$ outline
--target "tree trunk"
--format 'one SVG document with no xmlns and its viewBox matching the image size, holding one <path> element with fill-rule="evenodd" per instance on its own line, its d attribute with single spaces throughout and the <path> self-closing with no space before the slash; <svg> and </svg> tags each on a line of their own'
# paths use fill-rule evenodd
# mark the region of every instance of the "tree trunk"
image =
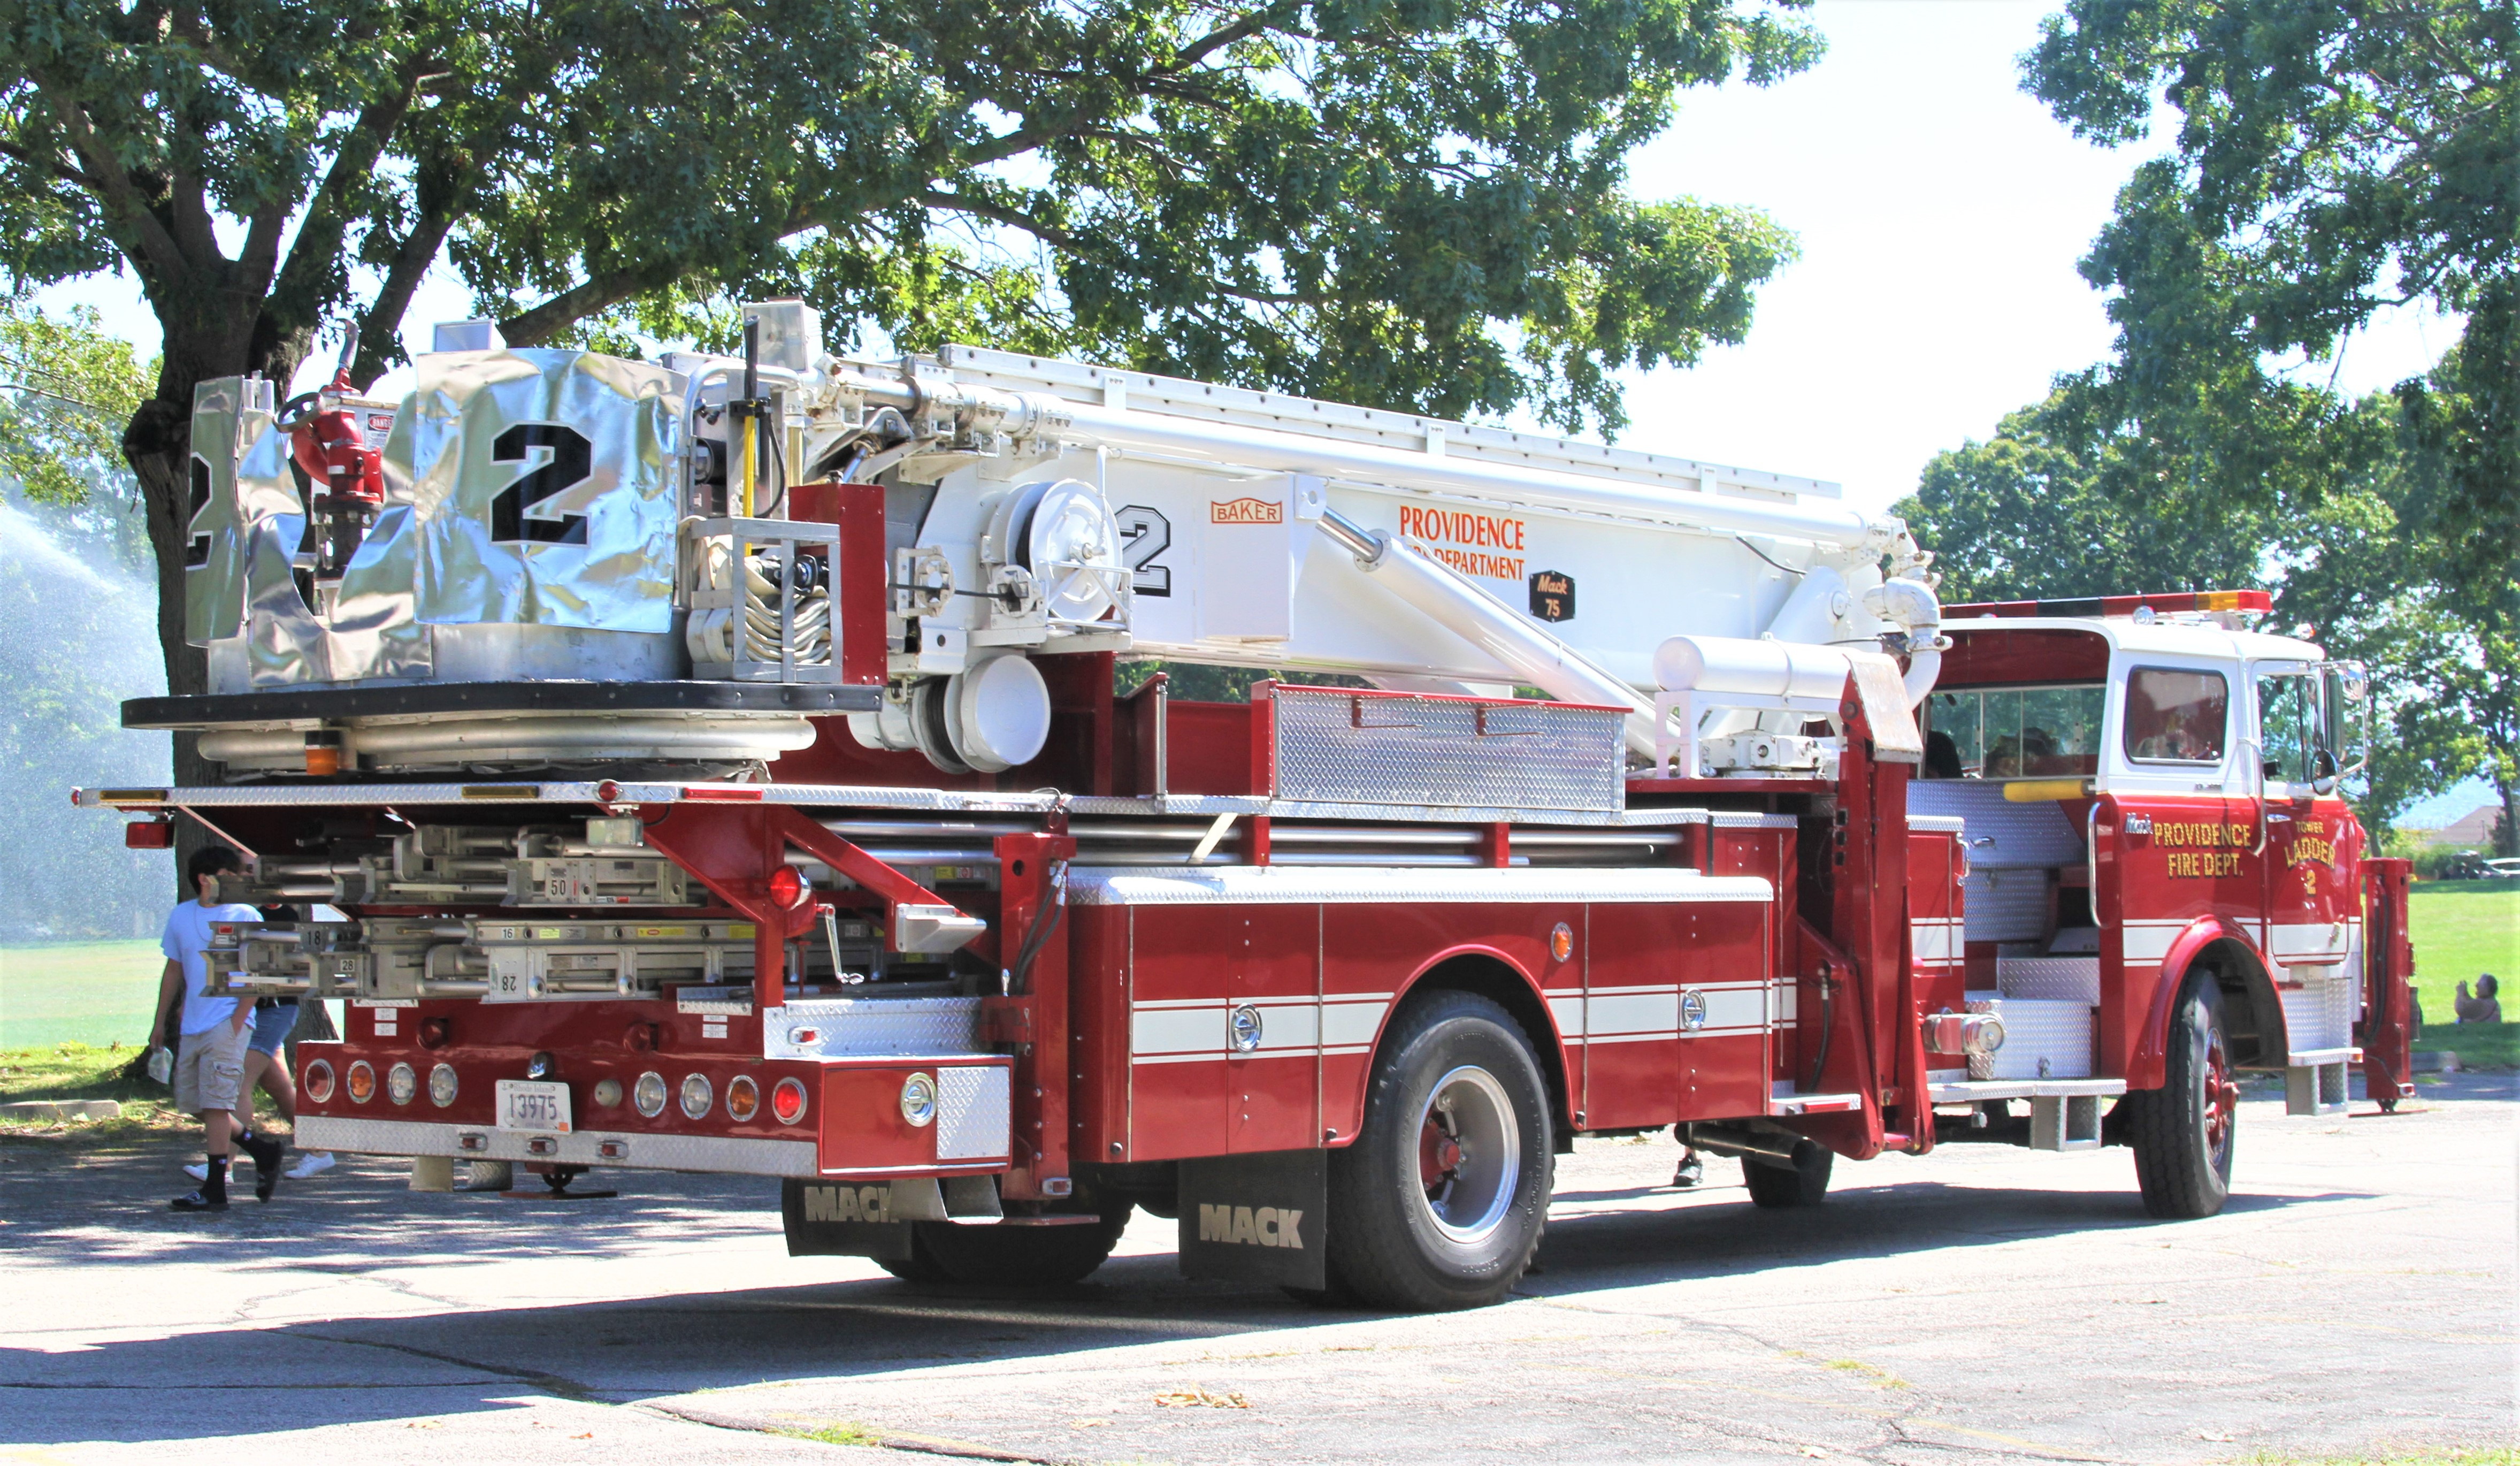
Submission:
<svg viewBox="0 0 2520 1466">
<path fill-rule="evenodd" d="M 199 311 L 230 318 L 188 322 L 189 330 L 167 322 L 164 301 L 157 301 L 164 330 L 157 393 L 137 409 L 123 435 L 122 453 L 136 476 L 157 571 L 158 637 L 170 695 L 190 695 L 207 692 L 206 654 L 185 639 L 185 563 L 191 524 L 190 427 L 195 387 L 202 381 L 258 372 L 286 386 L 307 346 L 304 337 L 274 337 L 252 301 L 232 312 Z M 172 777 L 176 788 L 217 783 L 220 769 L 201 757 L 195 733 L 173 734 Z M 179 889 L 182 863 L 208 839 L 195 820 L 177 820 L 175 865 L 180 900 L 193 893 Z"/>
</svg>

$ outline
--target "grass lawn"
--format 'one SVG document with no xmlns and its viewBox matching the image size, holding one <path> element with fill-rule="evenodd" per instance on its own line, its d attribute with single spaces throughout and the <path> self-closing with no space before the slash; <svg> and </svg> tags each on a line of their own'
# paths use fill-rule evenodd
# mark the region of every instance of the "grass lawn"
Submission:
<svg viewBox="0 0 2520 1466">
<path fill-rule="evenodd" d="M 164 960 L 153 939 L 0 947 L 0 1050 L 76 1042 L 103 1046 L 118 1041 L 128 1047 L 144 1044 L 149 1033 L 152 1006 Z"/>
<path fill-rule="evenodd" d="M 108 1048 L 66 1042 L 46 1045 L 0 1050 L 0 1103 L 39 1099 L 111 1099 L 122 1102 L 123 1114 L 119 1120 L 97 1122 L 22 1121 L 0 1120 L 0 1139 L 46 1139 L 70 1136 L 83 1143 L 135 1137 L 147 1132 L 185 1128 L 195 1122 L 171 1109 L 171 1092 L 129 1069 L 142 1051 L 133 1041 Z"/>
<path fill-rule="evenodd" d="M 2469 1067 L 2512 1067 L 2520 1064 L 2520 1021 L 2493 1026 L 2455 1025 L 2453 1007 L 2456 985 L 2492 971 L 2506 985 L 2504 1013 L 2520 1017 L 2520 879 L 2418 882 L 2410 893 L 2410 932 L 2414 949 L 2417 988 L 2427 1022 L 2416 1048 L 2455 1051 Z"/>
</svg>

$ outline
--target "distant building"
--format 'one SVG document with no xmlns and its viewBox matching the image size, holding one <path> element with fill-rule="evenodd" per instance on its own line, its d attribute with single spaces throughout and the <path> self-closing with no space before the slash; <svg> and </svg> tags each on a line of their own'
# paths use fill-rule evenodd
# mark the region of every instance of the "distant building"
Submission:
<svg viewBox="0 0 2520 1466">
<path fill-rule="evenodd" d="M 2460 848 L 2492 848 L 2502 814 L 2499 804 L 2485 804 L 2437 831 L 2428 832 L 2423 836 L 2424 845 Z"/>
</svg>

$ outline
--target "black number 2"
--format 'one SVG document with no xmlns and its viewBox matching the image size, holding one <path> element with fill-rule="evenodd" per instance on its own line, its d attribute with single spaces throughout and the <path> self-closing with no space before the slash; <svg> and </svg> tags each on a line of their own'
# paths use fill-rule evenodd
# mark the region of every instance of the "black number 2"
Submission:
<svg viewBox="0 0 2520 1466">
<path fill-rule="evenodd" d="M 532 423 L 512 426 L 494 441 L 493 461 L 527 463 L 532 448 L 548 449 L 548 459 L 523 474 L 496 494 L 491 503 L 492 539 L 501 542 L 586 544 L 587 523 L 584 513 L 570 513 L 552 518 L 526 517 L 529 508 L 572 488 L 589 478 L 592 456 L 591 442 L 575 430 L 560 424 Z"/>
</svg>

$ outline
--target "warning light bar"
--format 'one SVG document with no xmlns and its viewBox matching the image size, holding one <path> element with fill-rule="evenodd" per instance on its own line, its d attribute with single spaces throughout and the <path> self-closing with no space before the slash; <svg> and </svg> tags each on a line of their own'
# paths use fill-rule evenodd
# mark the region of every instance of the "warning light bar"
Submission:
<svg viewBox="0 0 2520 1466">
<path fill-rule="evenodd" d="M 2145 595 L 2129 595 L 1947 605 L 1941 609 L 1945 620 L 1980 618 L 2092 618 L 2133 617 L 2140 609 L 2159 615 L 2179 613 L 2266 613 L 2272 611 L 2272 593 L 2262 590 L 2218 590 Z"/>
</svg>

